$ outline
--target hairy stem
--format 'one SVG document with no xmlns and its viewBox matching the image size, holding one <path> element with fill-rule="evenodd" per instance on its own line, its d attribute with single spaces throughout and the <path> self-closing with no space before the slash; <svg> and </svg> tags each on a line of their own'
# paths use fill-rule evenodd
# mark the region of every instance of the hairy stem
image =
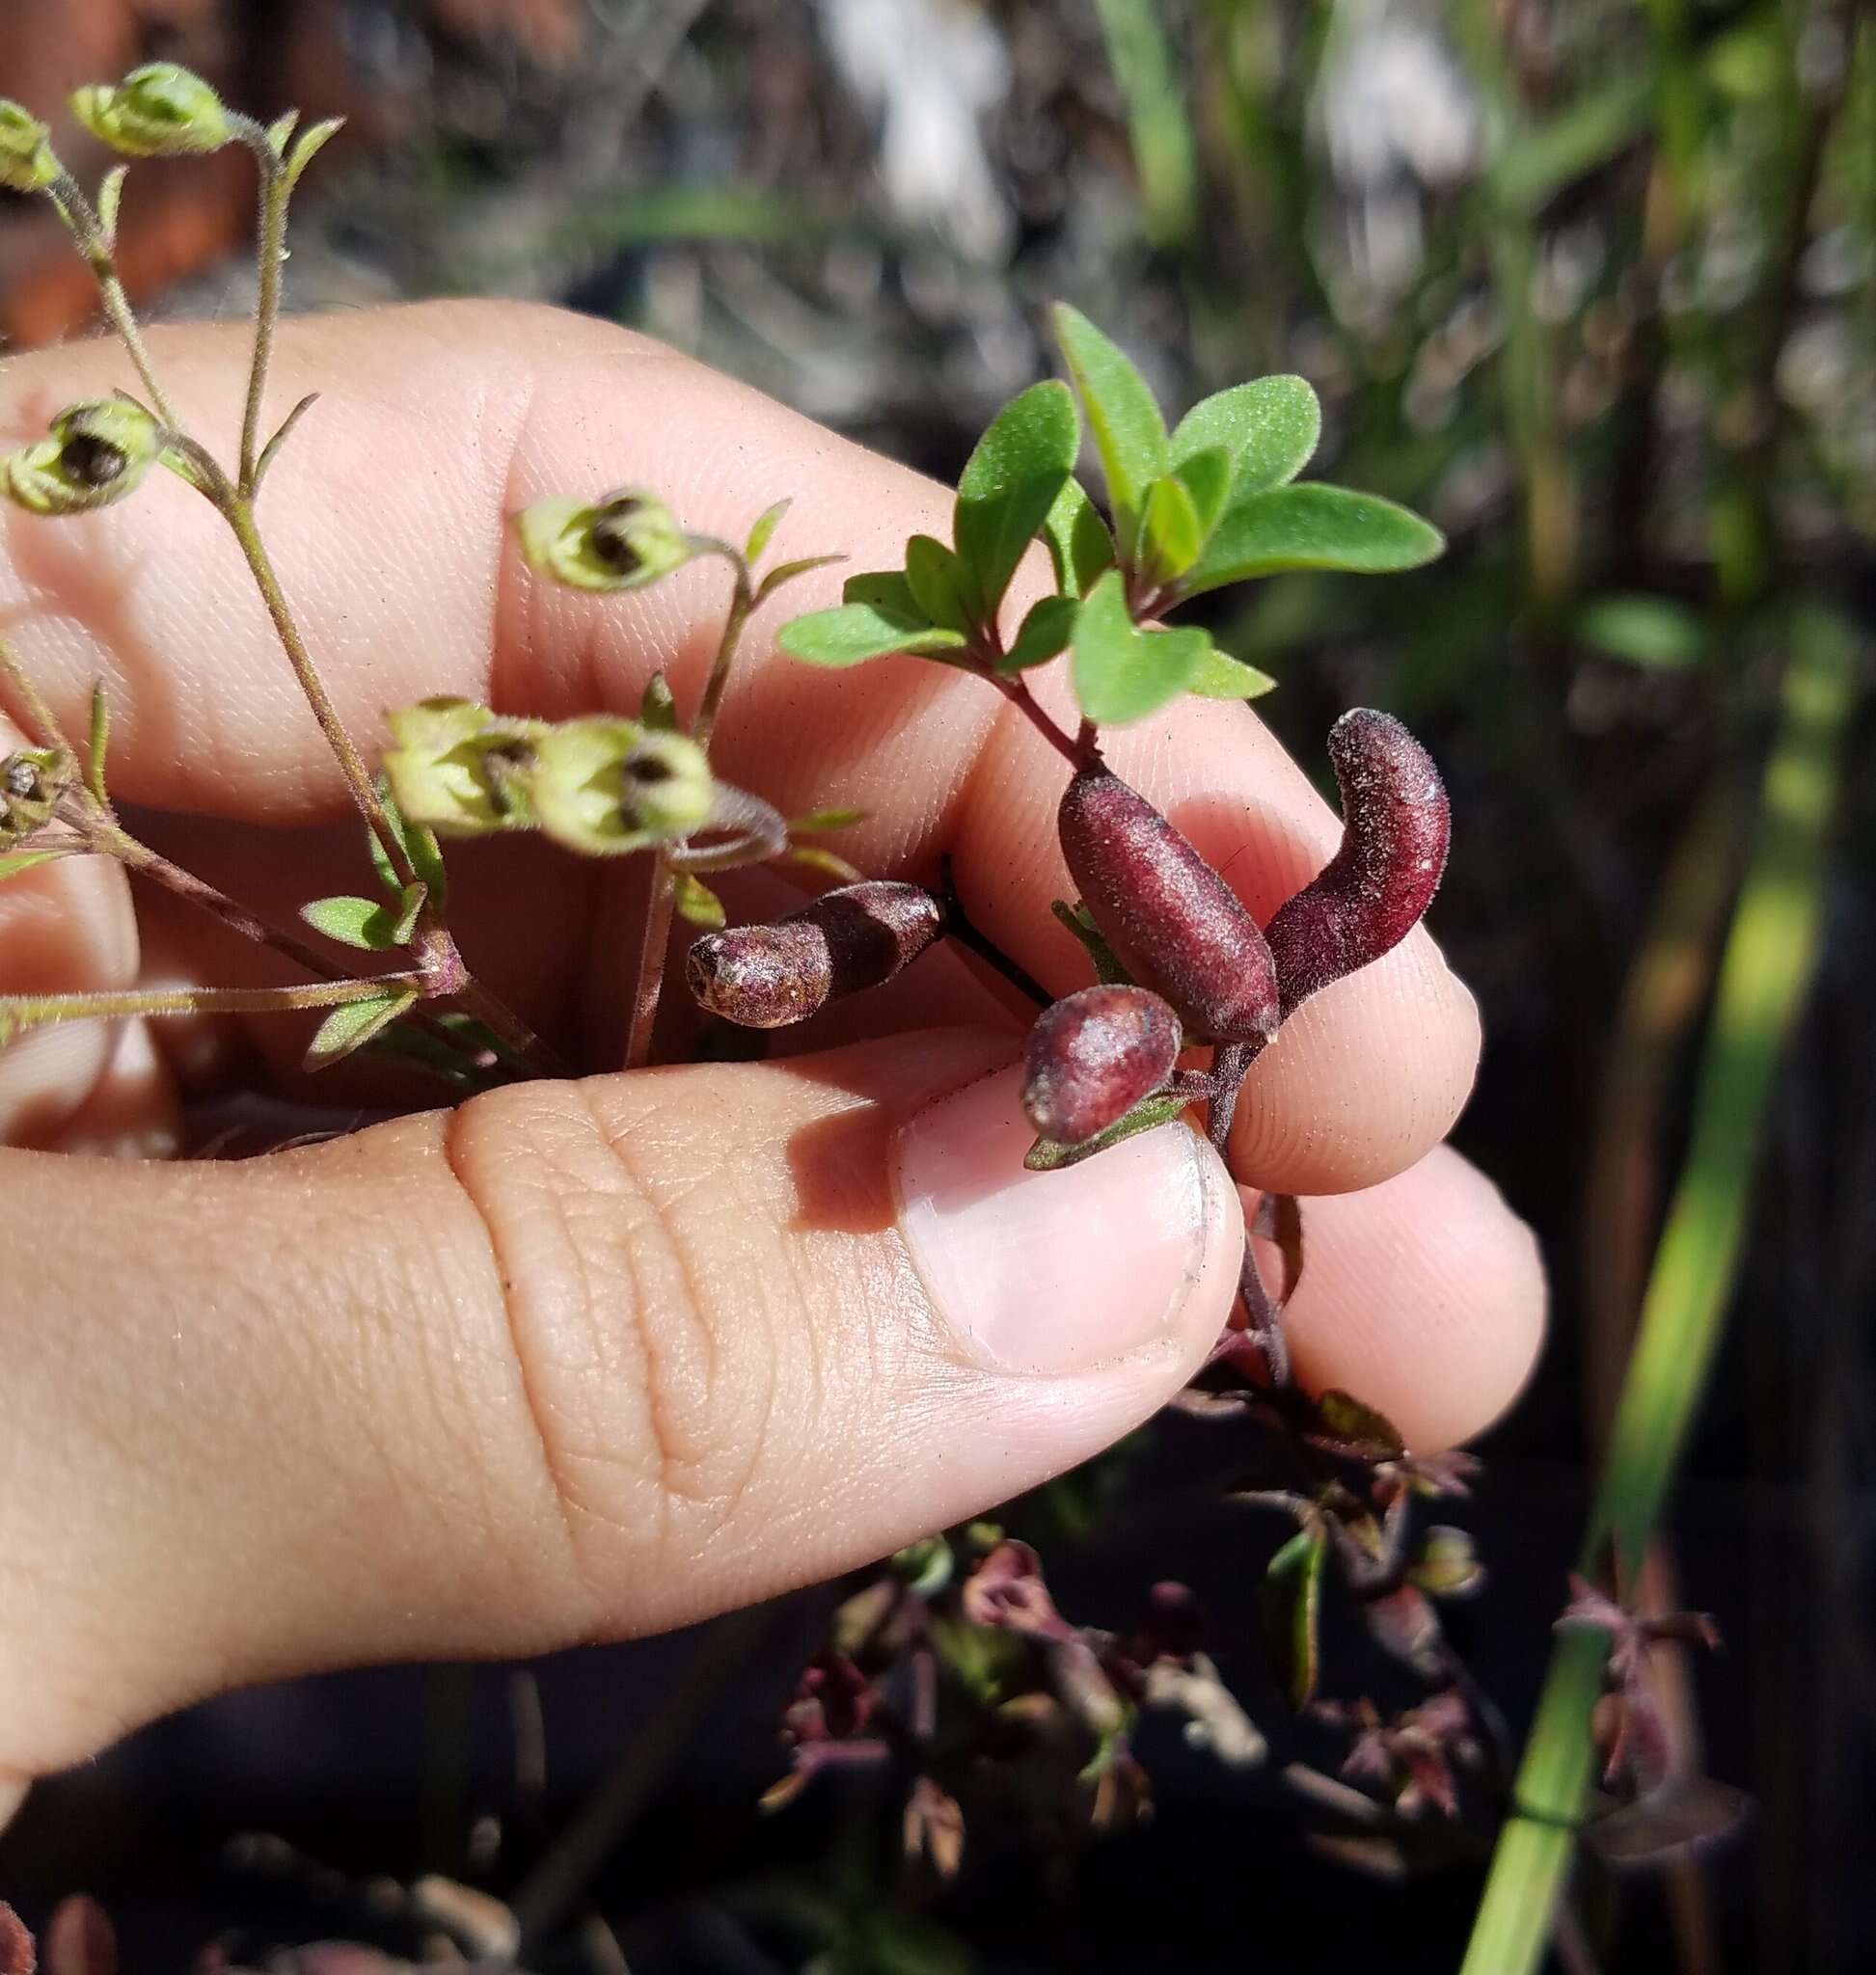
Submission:
<svg viewBox="0 0 1876 1975">
<path fill-rule="evenodd" d="M 100 219 L 86 195 L 70 174 L 63 170 L 46 189 L 47 197 L 89 264 L 98 287 L 103 311 L 128 353 L 150 401 L 150 408 L 166 426 L 176 427 L 178 421 L 157 378 L 140 328 L 117 269 L 111 243 L 106 239 Z"/>
<path fill-rule="evenodd" d="M 998 675 L 987 671 L 985 676 L 1022 714 L 1048 744 L 1074 769 L 1078 770 L 1099 758 L 1092 724 L 1083 720 L 1079 737 L 1071 737 L 1038 702 L 1022 678 Z"/>
<path fill-rule="evenodd" d="M 291 189 L 286 171 L 264 133 L 257 126 L 254 146 L 262 177 L 258 231 L 258 296 L 255 318 L 255 333 L 240 447 L 239 489 L 244 500 L 251 501 L 258 485 L 259 435 L 267 379 L 280 310 L 287 211 Z"/>
<path fill-rule="evenodd" d="M 292 1012 L 331 1007 L 376 998 L 389 987 L 420 985 L 414 975 L 396 974 L 276 988 L 142 989 L 69 994 L 0 996 L 0 1035 L 76 1020 L 195 1015 L 229 1015 Z"/>
<path fill-rule="evenodd" d="M 633 995 L 633 1011 L 624 1060 L 626 1069 L 642 1068 L 649 1062 L 675 912 L 677 867 L 671 850 L 662 846 L 654 854 L 650 892 Z M 727 543 L 712 537 L 697 537 L 692 543 L 698 555 L 719 556 L 730 565 L 734 582 L 732 597 L 690 737 L 707 753 L 743 631 L 753 609 L 754 593 L 749 567 L 743 555 Z"/>
<path fill-rule="evenodd" d="M 0 671 L 14 691 L 37 741 L 46 746 L 62 749 L 75 760 L 79 758 L 61 729 L 54 715 L 9 641 L 0 636 Z"/>
</svg>

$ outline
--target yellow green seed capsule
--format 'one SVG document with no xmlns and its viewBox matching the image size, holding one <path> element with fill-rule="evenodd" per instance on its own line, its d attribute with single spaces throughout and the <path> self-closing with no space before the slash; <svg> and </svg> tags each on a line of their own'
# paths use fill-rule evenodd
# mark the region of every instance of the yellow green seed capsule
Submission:
<svg viewBox="0 0 1876 1975">
<path fill-rule="evenodd" d="M 212 151 L 229 143 L 234 135 L 233 123 L 212 86 L 191 71 L 172 63 L 154 63 L 134 69 L 116 85 L 90 85 L 75 92 L 69 100 L 73 115 L 89 131 L 120 152 L 133 156 L 177 155 Z"/>
<path fill-rule="evenodd" d="M 0 843 L 15 845 L 26 841 L 51 821 L 62 794 L 70 781 L 71 763 L 60 749 L 19 749 L 0 761 Z"/>
<path fill-rule="evenodd" d="M 458 698 L 435 697 L 387 716 L 394 745 L 384 757 L 385 771 L 399 810 L 408 821 L 450 836 L 472 836 L 535 826 L 530 789 L 539 738 L 549 731 L 546 722 L 501 718 L 479 704 Z"/>
<path fill-rule="evenodd" d="M 47 126 L 31 116 L 24 107 L 12 99 L 0 98 L 0 188 L 28 193 L 43 189 L 58 176 L 60 166 L 49 147 Z"/>
<path fill-rule="evenodd" d="M 590 505 L 568 499 L 554 499 L 534 503 L 513 518 L 517 538 L 530 567 L 571 586 L 597 592 L 612 592 L 644 587 L 692 559 L 693 546 L 666 505 L 653 494 L 641 489 L 622 489 Z"/>
<path fill-rule="evenodd" d="M 17 504 L 41 516 L 61 516 L 88 511 L 113 503 L 131 494 L 162 451 L 166 434 L 152 415 L 127 399 L 114 398 L 72 406 L 58 416 L 47 439 L 0 458 L 6 495 Z"/>
<path fill-rule="evenodd" d="M 678 733 L 648 730 L 634 721 L 608 716 L 564 721 L 546 730 L 538 742 L 529 785 L 536 820 L 546 834 L 582 854 L 612 856 L 683 838 L 706 825 L 715 800 L 715 787 L 706 757 L 694 742 Z"/>
</svg>

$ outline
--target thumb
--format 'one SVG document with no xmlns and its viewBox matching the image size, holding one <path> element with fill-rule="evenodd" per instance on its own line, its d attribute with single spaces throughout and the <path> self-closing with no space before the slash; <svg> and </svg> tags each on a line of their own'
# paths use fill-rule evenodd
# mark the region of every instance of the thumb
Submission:
<svg viewBox="0 0 1876 1975">
<path fill-rule="evenodd" d="M 140 1167 L 1 1152 L 11 1414 L 0 1459 L 0 1772 L 38 1774 L 213 1688 L 368 1659 L 526 1653 L 674 1625 L 854 1566 L 1002 1500 L 1092 1454 L 1157 1408 L 1196 1366 L 1230 1311 L 1242 1226 L 1236 1193 L 1209 1147 L 1183 1125 L 1161 1127 L 1066 1173 L 1028 1175 L 1008 1040 L 945 1031 L 762 1067 L 699 1067 L 516 1088 L 322 1146 L 242 1164 Z"/>
</svg>

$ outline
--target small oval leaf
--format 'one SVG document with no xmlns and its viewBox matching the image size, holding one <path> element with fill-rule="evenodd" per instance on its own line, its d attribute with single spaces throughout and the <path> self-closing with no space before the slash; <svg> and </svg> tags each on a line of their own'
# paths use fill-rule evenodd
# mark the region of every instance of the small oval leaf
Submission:
<svg viewBox="0 0 1876 1975">
<path fill-rule="evenodd" d="M 418 989 L 404 987 L 334 1008 L 322 1022 L 307 1051 L 305 1067 L 310 1072 L 325 1069 L 358 1050 L 417 1004 Z"/>
</svg>

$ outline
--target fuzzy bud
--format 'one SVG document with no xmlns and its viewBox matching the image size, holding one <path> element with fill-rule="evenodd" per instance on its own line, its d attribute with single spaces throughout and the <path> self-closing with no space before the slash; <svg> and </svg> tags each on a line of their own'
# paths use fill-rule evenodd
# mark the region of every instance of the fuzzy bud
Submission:
<svg viewBox="0 0 1876 1975">
<path fill-rule="evenodd" d="M 50 822 L 70 776 L 70 761 L 61 750 L 26 748 L 15 751 L 0 762 L 0 842 L 10 846 L 23 843 Z"/>
<path fill-rule="evenodd" d="M 0 459 L 7 495 L 18 505 L 41 516 L 56 517 L 89 511 L 116 502 L 131 494 L 163 450 L 164 429 L 150 414 L 127 399 L 113 398 L 71 406 L 55 419 L 48 438 Z"/>
<path fill-rule="evenodd" d="M 696 744 L 680 733 L 649 730 L 629 719 L 601 716 L 565 721 L 546 730 L 538 741 L 530 792 L 539 827 L 567 848 L 591 856 L 622 854 L 687 836 L 709 821 L 716 791 L 706 757 Z"/>
<path fill-rule="evenodd" d="M 1044 1011 L 1032 1028 L 1027 1047 L 1027 1072 L 1020 1098 L 1026 1116 L 1041 1137 L 1071 1147 L 1095 1138 L 1169 1079 L 1182 1047 L 1181 1026 L 1173 1010 L 1157 993 L 1133 986 L 1096 986 L 1072 994 Z"/>
<path fill-rule="evenodd" d="M 693 998 L 701 1008 L 740 1026 L 768 1030 L 802 1021 L 833 999 L 889 981 L 932 943 L 942 928 L 938 902 L 917 885 L 886 880 L 869 880 L 826 893 L 799 911 L 772 924 L 742 927 L 707 935 L 691 946 L 686 978 Z"/>
<path fill-rule="evenodd" d="M 26 193 L 41 190 L 58 176 L 61 166 L 49 147 L 47 126 L 31 116 L 19 103 L 0 97 L 0 188 Z"/>
<path fill-rule="evenodd" d="M 549 730 L 544 722 L 499 718 L 483 706 L 459 698 L 435 697 L 386 716 L 394 744 L 383 759 L 394 802 L 407 821 L 450 836 L 472 836 L 532 827 L 535 821 L 529 785 L 539 739 Z"/>
<path fill-rule="evenodd" d="M 1397 718 L 1370 709 L 1355 709 L 1342 716 L 1330 732 L 1327 746 L 1340 790 L 1345 837 L 1335 856 L 1318 879 L 1280 906 L 1267 929 L 1286 1016 L 1307 997 L 1385 955 L 1402 940 L 1423 916 L 1441 882 L 1450 838 L 1450 803 L 1432 759 Z"/>
<path fill-rule="evenodd" d="M 645 490 L 624 488 L 588 506 L 567 498 L 538 501 L 514 517 L 513 526 L 529 567 L 573 587 L 603 593 L 644 587 L 692 559 L 693 547 L 664 501 Z"/>
<path fill-rule="evenodd" d="M 172 63 L 153 63 L 130 71 L 118 86 L 93 85 L 79 89 L 69 99 L 75 118 L 96 137 L 119 151 L 131 156 L 161 156 L 209 152 L 229 143 L 235 133 L 231 120 L 212 86 L 191 71 Z"/>
<path fill-rule="evenodd" d="M 1154 805 L 1104 767 L 1079 769 L 1061 800 L 1057 825 L 1066 860 L 1094 923 L 1129 974 L 1159 990 L 1175 1006 L 1195 1035 L 1222 1042 L 1267 1042 L 1280 1021 L 1276 979 L 1270 953 L 1255 920 L 1219 875 Z"/>
</svg>

